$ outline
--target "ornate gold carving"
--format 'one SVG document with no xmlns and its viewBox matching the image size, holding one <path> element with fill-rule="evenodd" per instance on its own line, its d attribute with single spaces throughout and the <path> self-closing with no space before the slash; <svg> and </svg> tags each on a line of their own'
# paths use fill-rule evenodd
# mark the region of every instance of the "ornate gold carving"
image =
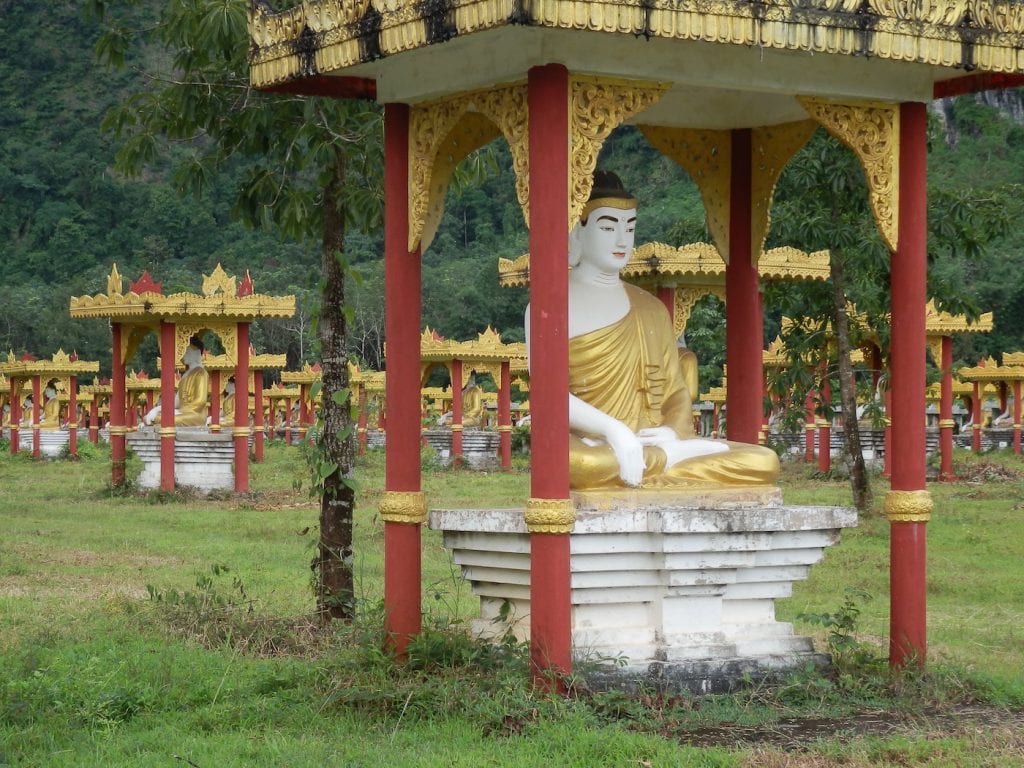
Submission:
<svg viewBox="0 0 1024 768">
<path fill-rule="evenodd" d="M 570 533 L 573 529 L 575 521 L 575 505 L 571 499 L 552 499 L 528 498 L 525 514 L 525 519 L 529 533 Z"/>
<path fill-rule="evenodd" d="M 890 522 L 929 522 L 934 505 L 930 492 L 926 490 L 905 491 L 893 490 L 886 494 L 884 505 L 886 514 Z"/>
<path fill-rule="evenodd" d="M 421 492 L 385 491 L 378 507 L 383 522 L 410 524 L 421 524 L 425 522 L 427 517 L 425 494 Z"/>
<path fill-rule="evenodd" d="M 731 149 L 731 136 L 729 131 L 671 128 L 640 125 L 640 130 L 654 147 L 681 166 L 691 177 L 698 187 L 704 204 L 708 229 L 724 262 L 729 263 L 729 228 Z"/>
<path fill-rule="evenodd" d="M 845 144 L 856 154 L 864 169 L 869 189 L 869 198 L 879 231 L 891 251 L 898 249 L 899 169 L 899 105 L 870 102 L 839 104 L 808 97 L 799 97 L 799 101 L 806 111 L 833 135 Z"/>
<path fill-rule="evenodd" d="M 569 185 L 569 229 L 578 221 L 591 191 L 594 171 L 602 144 L 611 132 L 625 121 L 656 103 L 668 88 L 667 84 L 612 79 L 573 74 L 570 78 L 570 128 L 571 139 Z"/>
<path fill-rule="evenodd" d="M 528 114 L 526 85 L 519 83 L 413 106 L 410 111 L 409 154 L 409 251 L 414 250 L 418 243 L 423 251 L 430 245 L 443 212 L 444 199 L 451 176 L 457 166 L 468 154 L 500 135 L 505 137 L 511 151 L 519 201 L 528 223 Z"/>
<path fill-rule="evenodd" d="M 753 260 L 758 261 L 763 249 L 770 224 L 770 213 L 774 192 L 778 179 L 789 160 L 803 147 L 818 127 L 813 121 L 807 120 L 774 126 L 755 128 L 751 131 L 752 140 L 751 177 L 751 252 Z"/>
<path fill-rule="evenodd" d="M 178 323 L 175 328 L 175 365 L 180 362 L 193 336 L 200 336 L 207 331 L 214 333 L 219 339 L 224 349 L 224 355 L 219 357 L 226 357 L 232 364 L 237 363 L 237 324 L 220 322 L 206 323 Z"/>
<path fill-rule="evenodd" d="M 941 369 L 942 363 L 942 336 L 928 336 L 926 339 L 926 345 L 935 366 Z"/>
<path fill-rule="evenodd" d="M 677 338 L 684 333 L 689 318 L 696 303 L 705 296 L 710 295 L 716 296 L 724 302 L 725 298 L 725 286 L 682 286 L 675 289 L 673 318 L 675 334 Z"/>
<path fill-rule="evenodd" d="M 107 295 L 110 296 L 121 295 L 123 292 L 123 280 L 117 269 L 116 263 L 113 263 L 112 268 L 107 280 Z"/>
<path fill-rule="evenodd" d="M 982 313 L 978 319 L 972 322 L 964 315 L 956 315 L 938 310 L 934 300 L 930 300 L 926 306 L 926 332 L 938 336 L 948 336 L 954 333 L 985 332 L 992 332 L 994 325 L 994 317 L 992 312 Z"/>
<path fill-rule="evenodd" d="M 225 296 L 234 297 L 237 291 L 236 284 L 236 278 L 227 274 L 223 269 L 219 261 L 214 270 L 209 276 L 203 274 L 202 290 L 202 294 L 208 297 L 220 294 Z"/>
</svg>

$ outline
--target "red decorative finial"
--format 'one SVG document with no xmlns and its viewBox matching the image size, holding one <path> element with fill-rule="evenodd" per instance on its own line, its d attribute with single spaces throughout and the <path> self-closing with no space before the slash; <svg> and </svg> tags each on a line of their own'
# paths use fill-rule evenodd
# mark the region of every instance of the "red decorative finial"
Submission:
<svg viewBox="0 0 1024 768">
<path fill-rule="evenodd" d="M 239 284 L 236 293 L 237 297 L 242 297 L 254 295 L 254 285 L 248 270 L 247 269 L 245 276 Z"/>
<path fill-rule="evenodd" d="M 19 361 L 24 362 L 29 362 L 37 360 L 34 356 L 27 352 L 19 358 Z"/>
<path fill-rule="evenodd" d="M 162 283 L 155 282 L 148 272 L 145 270 L 139 280 L 130 284 L 129 288 L 130 292 L 137 294 L 150 293 L 162 294 Z"/>
<path fill-rule="evenodd" d="M 72 362 L 77 362 L 79 358 L 77 354 L 77 351 L 73 351 L 71 355 L 69 356 L 69 360 Z"/>
</svg>

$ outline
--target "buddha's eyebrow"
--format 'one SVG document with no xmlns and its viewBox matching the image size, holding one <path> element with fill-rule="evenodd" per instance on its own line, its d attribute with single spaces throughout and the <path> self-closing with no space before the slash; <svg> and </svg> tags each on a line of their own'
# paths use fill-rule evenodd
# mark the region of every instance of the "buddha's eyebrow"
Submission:
<svg viewBox="0 0 1024 768">
<path fill-rule="evenodd" d="M 608 221 L 613 223 L 617 223 L 621 220 L 619 218 L 609 215 L 603 215 L 598 218 L 598 221 Z M 626 223 L 635 223 L 637 217 L 635 216 L 626 220 Z"/>
</svg>

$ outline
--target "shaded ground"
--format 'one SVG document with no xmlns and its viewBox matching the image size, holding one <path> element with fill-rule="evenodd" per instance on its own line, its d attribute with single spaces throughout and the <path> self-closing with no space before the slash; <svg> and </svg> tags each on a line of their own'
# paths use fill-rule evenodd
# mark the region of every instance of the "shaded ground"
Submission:
<svg viewBox="0 0 1024 768">
<path fill-rule="evenodd" d="M 887 737 L 904 735 L 931 738 L 943 738 L 974 733 L 981 729 L 997 728 L 1005 726 L 1020 733 L 1024 743 L 1024 711 L 1011 711 L 979 705 L 964 705 L 950 710 L 913 715 L 884 711 L 865 713 L 839 719 L 813 718 L 784 719 L 767 726 L 748 727 L 731 724 L 672 734 L 680 743 L 698 747 L 740 747 L 756 745 L 769 745 L 789 751 L 805 750 L 812 742 L 825 741 L 845 743 L 854 738 L 866 736 Z"/>
</svg>

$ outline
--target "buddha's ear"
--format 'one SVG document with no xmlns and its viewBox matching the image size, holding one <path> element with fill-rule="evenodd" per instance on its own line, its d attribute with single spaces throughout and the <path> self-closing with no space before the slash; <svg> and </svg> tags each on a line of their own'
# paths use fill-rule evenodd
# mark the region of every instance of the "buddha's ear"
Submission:
<svg viewBox="0 0 1024 768">
<path fill-rule="evenodd" d="M 582 224 L 576 223 L 569 234 L 568 241 L 568 262 L 570 267 L 576 267 L 580 262 L 582 257 L 583 243 L 583 239 Z"/>
</svg>

